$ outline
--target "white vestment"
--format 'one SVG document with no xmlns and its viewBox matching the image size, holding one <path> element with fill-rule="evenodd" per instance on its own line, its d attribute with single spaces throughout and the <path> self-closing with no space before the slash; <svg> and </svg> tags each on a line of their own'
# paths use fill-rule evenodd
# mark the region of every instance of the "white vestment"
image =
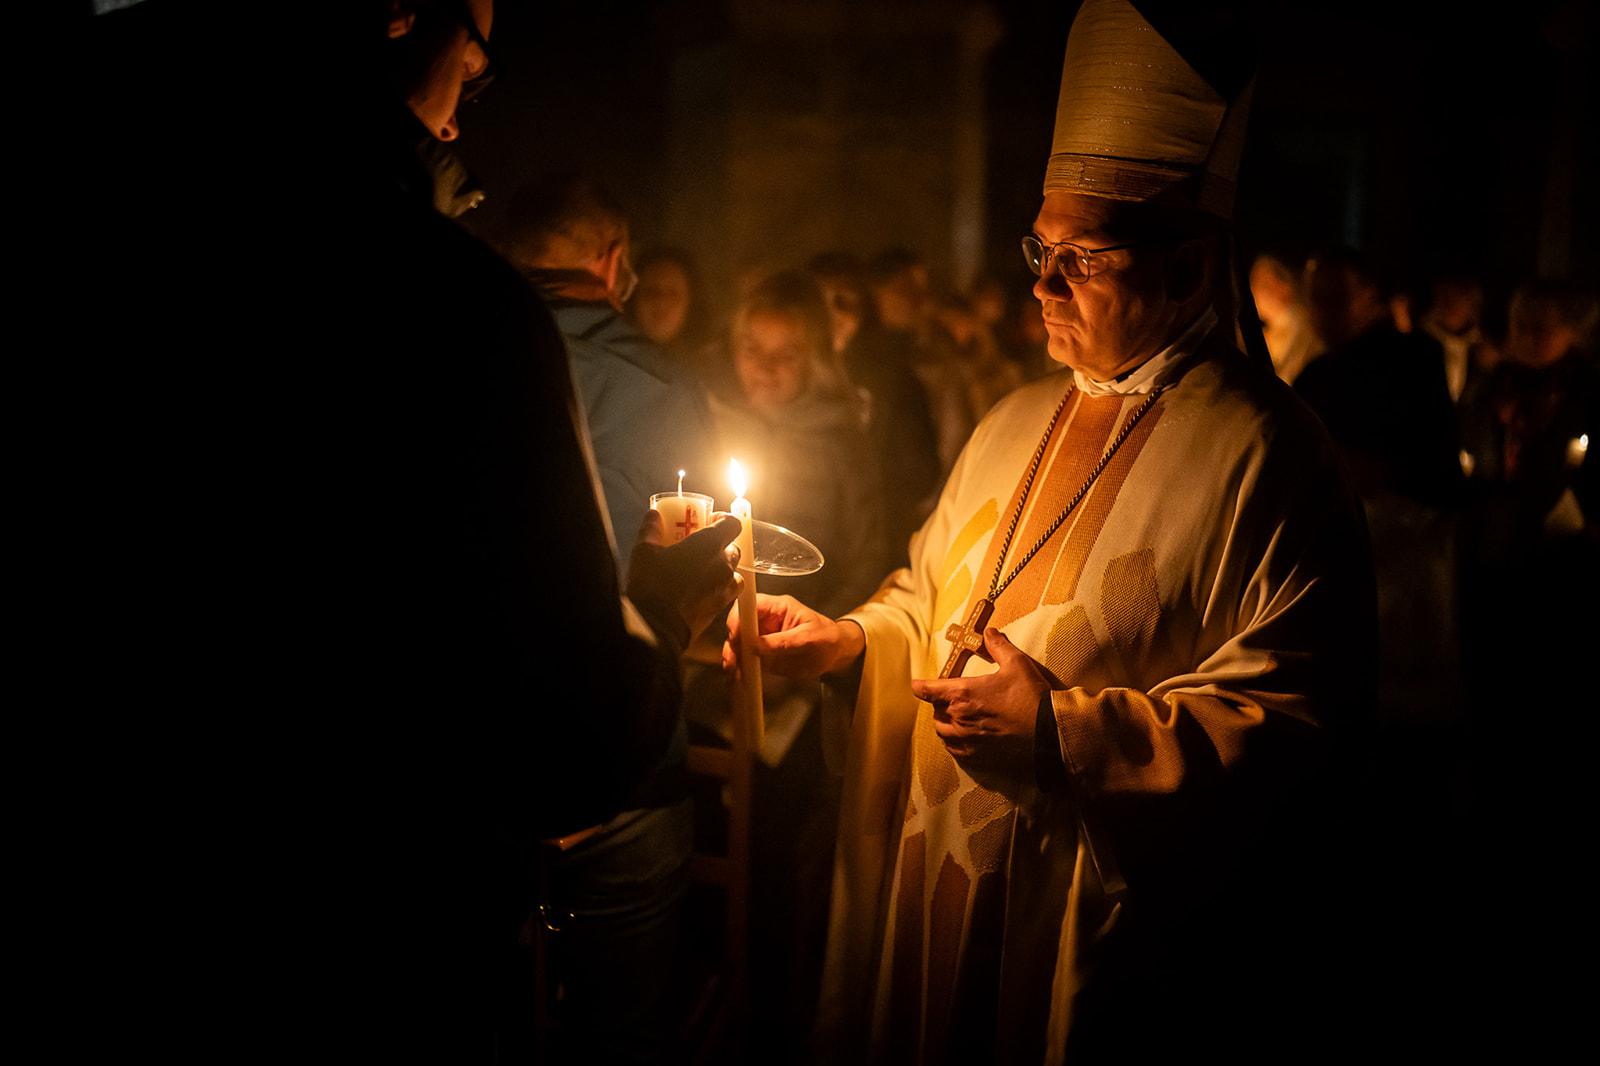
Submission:
<svg viewBox="0 0 1600 1066">
<path fill-rule="evenodd" d="M 929 519 L 911 541 L 911 566 L 891 575 L 871 601 L 849 614 L 866 632 L 866 652 L 848 733 L 846 776 L 819 1027 L 822 1050 L 831 1060 L 1060 1062 L 1126 905 L 1165 896 L 1173 852 L 1159 831 L 1174 825 L 1195 842 L 1226 834 L 1204 797 L 1259 763 L 1289 772 L 1315 761 L 1330 726 L 1364 693 L 1373 657 L 1370 565 L 1358 505 L 1344 485 L 1324 430 L 1281 381 L 1251 367 L 1212 332 L 1119 386 L 1080 389 L 1066 372 L 1027 385 L 1000 402 L 975 430 Z M 1067 520 L 997 600 L 992 622 L 1051 675 L 1055 736 L 1071 783 L 1067 791 L 1042 793 L 1032 772 L 1001 778 L 953 760 L 932 729 L 932 708 L 911 696 L 910 679 L 935 677 L 951 648 L 945 631 L 986 594 L 1028 464 L 1060 399 L 1071 392 L 1047 446 L 1005 563 L 1007 573 L 1079 489 L 1126 419 L 1155 387 L 1161 394 Z M 966 676 L 996 668 L 974 657 Z"/>
</svg>

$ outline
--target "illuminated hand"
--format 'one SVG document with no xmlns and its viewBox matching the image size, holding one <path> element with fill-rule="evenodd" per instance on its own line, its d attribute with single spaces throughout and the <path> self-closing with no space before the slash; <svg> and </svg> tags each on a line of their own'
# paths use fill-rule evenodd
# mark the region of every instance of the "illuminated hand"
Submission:
<svg viewBox="0 0 1600 1066">
<path fill-rule="evenodd" d="M 1019 649 L 999 630 L 991 626 L 984 632 L 985 657 L 999 666 L 997 672 L 979 677 L 911 681 L 913 695 L 933 705 L 935 730 L 953 757 L 993 766 L 1005 766 L 1020 772 L 1031 770 L 1038 707 L 1050 685 L 1039 665 Z"/>
<path fill-rule="evenodd" d="M 848 621 L 840 622 L 819 613 L 791 596 L 773 596 L 757 593 L 758 634 L 757 652 L 764 668 L 780 676 L 802 680 L 815 680 L 823 674 L 841 671 L 855 662 L 865 650 L 865 635 L 858 624 Z M 737 665 L 736 647 L 742 622 L 737 607 L 728 617 L 729 639 L 723 649 L 724 670 L 734 671 Z"/>
</svg>

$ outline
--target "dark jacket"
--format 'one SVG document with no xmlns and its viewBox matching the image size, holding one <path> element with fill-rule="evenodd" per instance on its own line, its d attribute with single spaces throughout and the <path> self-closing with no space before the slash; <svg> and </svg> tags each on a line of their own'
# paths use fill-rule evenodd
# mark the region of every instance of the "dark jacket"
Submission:
<svg viewBox="0 0 1600 1066">
<path fill-rule="evenodd" d="M 751 470 L 750 497 L 755 518 L 788 527 L 820 548 L 826 561 L 821 572 L 801 577 L 760 577 L 760 592 L 793 595 L 826 614 L 835 615 L 860 604 L 874 592 L 890 568 L 885 558 L 881 477 L 864 424 L 864 404 L 858 396 L 814 387 L 777 415 L 765 415 L 749 407 L 742 398 L 713 393 L 712 411 L 722 448 Z"/>
<path fill-rule="evenodd" d="M 1442 350 L 1430 337 L 1402 334 L 1388 325 L 1375 328 L 1319 356 L 1296 378 L 1294 389 L 1324 422 L 1339 449 L 1358 491 L 1367 499 L 1390 493 L 1433 507 L 1458 505 L 1462 490 L 1457 421 L 1445 378 Z"/>
<path fill-rule="evenodd" d="M 906 565 L 909 538 L 924 522 L 942 482 L 937 436 L 926 392 L 912 365 L 912 342 L 908 335 L 867 324 L 856 334 L 841 356 L 852 382 L 865 389 L 871 397 L 869 433 L 873 453 L 885 471 L 895 472 L 883 485 L 884 525 L 890 560 L 894 565 Z"/>
<path fill-rule="evenodd" d="M 1463 445 L 1472 460 L 1472 479 L 1484 517 L 1487 550 L 1500 554 L 1532 548 L 1542 537 L 1544 520 L 1567 490 L 1572 490 L 1590 527 L 1600 513 L 1600 462 L 1573 442 L 1587 438 L 1592 442 L 1600 429 L 1600 373 L 1576 352 L 1547 367 L 1535 368 L 1505 362 L 1471 383 L 1462 398 Z"/>
</svg>

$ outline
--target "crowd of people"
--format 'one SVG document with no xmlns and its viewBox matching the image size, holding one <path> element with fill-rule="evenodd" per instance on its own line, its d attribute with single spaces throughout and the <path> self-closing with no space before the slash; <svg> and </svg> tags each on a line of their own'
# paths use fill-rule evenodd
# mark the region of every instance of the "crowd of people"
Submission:
<svg viewBox="0 0 1600 1066">
<path fill-rule="evenodd" d="M 1386 619 L 1381 708 L 1394 728 L 1467 719 L 1475 707 L 1486 716 L 1509 684 L 1526 683 L 1529 674 L 1548 679 L 1570 669 L 1569 637 L 1592 589 L 1597 486 L 1588 447 L 1600 403 L 1600 369 L 1593 341 L 1600 306 L 1580 285 L 1533 277 L 1518 285 L 1501 308 L 1486 306 L 1484 281 L 1459 268 L 1443 269 L 1413 285 L 1391 284 L 1368 256 L 1350 248 L 1329 248 L 1293 265 L 1268 254 L 1257 258 L 1249 275 L 1274 366 L 1328 426 L 1366 506 L 1379 569 L 1380 604 Z"/>
<path fill-rule="evenodd" d="M 1439 972 L 1469 972 L 1478 950 L 1462 941 L 1462 928 L 1495 901 L 1496 889 L 1462 890 L 1478 877 L 1473 856 L 1486 838 L 1513 839 L 1543 857 L 1553 889 L 1544 917 L 1489 949 L 1490 966 L 1530 974 L 1577 902 L 1563 842 L 1584 799 L 1575 787 L 1591 730 L 1566 712 L 1583 701 L 1583 665 L 1595 646 L 1595 608 L 1600 591 L 1600 491 L 1589 448 L 1600 414 L 1600 369 L 1594 345 L 1597 311 L 1594 295 L 1567 281 L 1526 279 L 1497 307 L 1487 302 L 1484 280 L 1458 268 L 1442 269 L 1416 286 L 1393 285 L 1364 254 L 1337 247 L 1292 265 L 1270 255 L 1257 258 L 1250 277 L 1275 367 L 1328 426 L 1365 506 L 1377 580 L 1380 646 L 1376 734 L 1370 747 L 1376 841 L 1389 877 L 1416 898 L 1438 900 L 1440 907 L 1396 909 L 1380 926 L 1384 941 Z M 1426 967 L 1413 961 L 1378 983 L 1398 999 Z M 1567 744 L 1549 744 L 1551 730 L 1570 730 Z"/>
</svg>

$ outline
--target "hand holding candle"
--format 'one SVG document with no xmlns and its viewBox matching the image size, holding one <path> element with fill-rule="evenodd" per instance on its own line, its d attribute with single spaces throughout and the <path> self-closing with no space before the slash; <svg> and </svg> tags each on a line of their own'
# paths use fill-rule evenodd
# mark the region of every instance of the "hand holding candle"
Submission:
<svg viewBox="0 0 1600 1066">
<path fill-rule="evenodd" d="M 736 577 L 725 549 L 737 538 L 739 526 L 729 518 L 696 532 L 679 542 L 668 546 L 661 513 L 647 510 L 628 568 L 627 596 L 642 612 L 658 635 L 676 641 L 680 650 L 724 612 L 736 594 Z"/>
</svg>

